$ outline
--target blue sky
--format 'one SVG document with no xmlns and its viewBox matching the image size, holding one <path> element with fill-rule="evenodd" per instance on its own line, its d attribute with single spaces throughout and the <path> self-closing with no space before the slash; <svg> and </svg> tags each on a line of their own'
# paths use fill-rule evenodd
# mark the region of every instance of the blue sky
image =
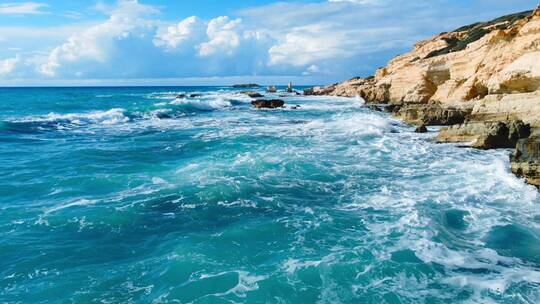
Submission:
<svg viewBox="0 0 540 304">
<path fill-rule="evenodd" d="M 365 0 L 273 1 L 267 0 L 235 1 L 201 0 L 193 1 L 133 0 L 73 1 L 22 1 L 8 0 L 0 2 L 0 85 L 182 85 L 227 84 L 240 82 L 285 83 L 290 80 L 300 84 L 326 84 L 356 76 L 366 76 L 395 56 L 409 50 L 415 42 L 443 31 L 448 31 L 469 23 L 486 20 L 506 14 L 536 8 L 538 0 Z"/>
</svg>

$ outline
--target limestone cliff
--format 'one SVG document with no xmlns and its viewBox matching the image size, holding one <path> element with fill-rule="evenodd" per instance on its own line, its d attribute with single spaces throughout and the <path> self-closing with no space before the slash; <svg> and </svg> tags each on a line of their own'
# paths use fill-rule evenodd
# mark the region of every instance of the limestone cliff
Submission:
<svg viewBox="0 0 540 304">
<path fill-rule="evenodd" d="M 463 27 L 448 33 L 442 33 L 429 39 L 417 43 L 411 52 L 397 57 L 390 61 L 387 66 L 376 71 L 375 76 L 367 78 L 358 78 L 323 88 L 315 88 L 305 93 L 344 96 L 360 96 L 370 103 L 387 103 L 398 106 L 394 113 L 410 123 L 432 125 L 447 125 L 464 124 L 446 129 L 439 138 L 440 141 L 458 142 L 475 139 L 477 147 L 486 148 L 505 147 L 520 140 L 521 148 L 527 146 L 526 140 L 520 137 L 505 141 L 498 140 L 508 137 L 504 133 L 508 126 L 518 123 L 534 129 L 540 129 L 540 6 L 536 10 L 506 16 L 487 22 L 482 22 Z M 537 166 L 527 165 L 524 171 L 524 164 L 518 173 L 534 183 L 540 179 L 535 177 L 527 178 Z M 526 162 L 540 162 L 529 157 Z M 526 155 L 537 155 L 532 152 Z M 491 142 L 497 143 L 490 147 Z"/>
</svg>

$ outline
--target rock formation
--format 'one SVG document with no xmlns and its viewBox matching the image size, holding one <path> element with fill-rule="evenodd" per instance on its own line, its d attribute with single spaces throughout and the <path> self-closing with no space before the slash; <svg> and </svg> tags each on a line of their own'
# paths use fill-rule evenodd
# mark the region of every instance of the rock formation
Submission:
<svg viewBox="0 0 540 304">
<path fill-rule="evenodd" d="M 252 101 L 252 105 L 257 108 L 270 108 L 272 109 L 277 108 L 281 108 L 284 106 L 285 102 L 282 100 L 276 99 L 266 100 L 258 99 L 260 100 L 256 100 Z"/>
<path fill-rule="evenodd" d="M 260 85 L 252 83 L 247 83 L 249 84 L 237 84 L 232 86 L 232 88 L 248 88 L 246 89 L 253 88 L 259 88 L 260 86 Z"/>
<path fill-rule="evenodd" d="M 538 160 L 540 159 L 540 136 L 537 134 L 531 136 L 528 138 L 520 140 L 516 146 L 516 150 L 511 157 L 511 168 L 512 172 L 519 176 L 524 177 L 527 182 L 540 187 L 540 165 Z"/>
<path fill-rule="evenodd" d="M 244 94 L 252 98 L 260 98 L 265 96 L 255 91 L 243 91 L 239 93 Z"/>
<path fill-rule="evenodd" d="M 361 96 L 367 103 L 386 103 L 392 106 L 386 109 L 408 122 L 419 125 L 446 125 L 451 127 L 442 131 L 438 138 L 439 142 L 467 142 L 478 148 L 514 147 L 519 139 L 512 163 L 513 171 L 531 183 L 540 186 L 538 153 L 531 152 L 533 146 L 538 150 L 538 136 L 527 139 L 530 129 L 540 129 L 540 6 L 534 11 L 524 12 L 466 26 L 451 32 L 440 34 L 430 39 L 418 42 L 412 51 L 391 60 L 386 67 L 377 70 L 374 76 L 366 78 L 356 78 L 326 87 L 318 87 L 303 91 L 305 95 Z"/>
</svg>

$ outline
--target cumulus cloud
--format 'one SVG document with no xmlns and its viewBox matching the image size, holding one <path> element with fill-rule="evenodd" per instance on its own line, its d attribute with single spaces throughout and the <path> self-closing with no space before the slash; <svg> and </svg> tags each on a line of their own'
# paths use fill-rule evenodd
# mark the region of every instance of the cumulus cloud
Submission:
<svg viewBox="0 0 540 304">
<path fill-rule="evenodd" d="M 199 55 L 203 57 L 209 56 L 218 52 L 231 56 L 236 48 L 238 48 L 241 39 L 240 35 L 242 19 L 231 20 L 226 15 L 210 20 L 207 30 L 209 41 L 199 45 Z"/>
<path fill-rule="evenodd" d="M 204 37 L 206 26 L 200 19 L 195 16 L 191 16 L 174 25 L 169 26 L 164 30 L 159 30 L 154 41 L 155 45 L 159 47 L 166 47 L 170 49 L 178 49 L 186 45 L 191 48 L 195 45 L 201 42 Z"/>
<path fill-rule="evenodd" d="M 78 63 L 86 61 L 93 61 L 101 63 L 105 63 L 112 59 L 115 54 L 132 51 L 128 49 L 118 49 L 121 42 L 130 39 L 145 39 L 155 28 L 154 22 L 143 18 L 145 15 L 157 13 L 156 9 L 150 6 L 140 4 L 136 1 L 122 0 L 112 12 L 108 20 L 100 24 L 98 24 L 70 37 L 67 42 L 53 49 L 46 62 L 39 67 L 39 71 L 43 74 L 49 76 L 56 76 L 58 71 L 65 63 Z M 79 75 L 83 72 L 78 72 Z"/>
<path fill-rule="evenodd" d="M 290 33 L 286 34 L 285 39 L 282 43 L 275 45 L 269 49 L 270 59 L 270 64 L 289 64 L 299 66 L 303 66 L 338 57 L 342 58 L 346 58 L 353 55 L 353 45 L 356 41 L 348 37 L 347 33 L 341 32 L 332 32 L 332 25 L 320 24 L 313 24 L 306 26 L 293 28 Z"/>
<path fill-rule="evenodd" d="M 48 7 L 48 5 L 44 3 L 28 2 L 24 2 L 22 3 L 8 3 L 0 4 L 0 14 L 11 15 L 29 15 L 44 14 L 47 13 L 41 9 Z"/>
<path fill-rule="evenodd" d="M 95 9 L 107 15 L 105 20 L 62 28 L 0 27 L 6 48 L 2 56 L 9 58 L 0 62 L 0 76 L 14 75 L 31 78 L 110 79 L 145 78 L 267 76 L 288 76 L 325 77 L 329 82 L 353 76 L 369 74 L 392 57 L 411 48 L 414 42 L 439 32 L 449 30 L 468 23 L 501 15 L 508 5 L 497 3 L 489 12 L 483 11 L 480 17 L 474 8 L 467 10 L 463 7 L 486 7 L 485 3 L 481 4 L 462 4 L 449 0 L 333 0 L 313 2 L 278 2 L 239 11 L 230 16 L 218 16 L 207 19 L 193 16 L 178 20 L 159 20 L 163 15 L 156 7 L 133 0 L 120 0 L 112 6 L 99 1 Z M 23 48 L 8 52 L 8 47 Z M 473 0 L 469 3 L 479 3 L 486 0 Z"/>
</svg>

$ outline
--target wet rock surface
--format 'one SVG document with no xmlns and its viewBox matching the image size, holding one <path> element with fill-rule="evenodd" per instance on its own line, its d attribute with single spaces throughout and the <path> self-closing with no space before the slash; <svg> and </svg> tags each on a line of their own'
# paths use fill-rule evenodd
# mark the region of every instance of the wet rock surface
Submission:
<svg viewBox="0 0 540 304">
<path fill-rule="evenodd" d="M 263 108 L 267 108 L 271 109 L 280 108 L 284 107 L 285 103 L 283 100 L 277 99 L 271 99 L 267 100 L 260 99 L 252 101 L 252 105 L 256 108 L 260 109 Z"/>
<path fill-rule="evenodd" d="M 460 109 L 451 107 L 443 107 L 439 105 L 408 105 L 402 107 L 397 111 L 396 115 L 408 123 L 419 125 L 424 125 L 428 126 L 439 125 L 448 126 L 463 123 L 471 113 L 471 109 L 464 108 Z"/>
<path fill-rule="evenodd" d="M 457 125 L 441 130 L 436 141 L 443 143 L 470 143 L 472 147 L 480 149 L 514 148 L 519 140 L 529 137 L 531 130 L 531 126 L 520 121 L 513 121 L 509 122 L 469 122 L 461 125 Z"/>
<path fill-rule="evenodd" d="M 530 184 L 540 187 L 540 135 L 536 134 L 531 136 L 528 138 L 519 140 L 513 153 L 510 158 L 512 172 L 518 176 L 523 177 Z"/>
</svg>

